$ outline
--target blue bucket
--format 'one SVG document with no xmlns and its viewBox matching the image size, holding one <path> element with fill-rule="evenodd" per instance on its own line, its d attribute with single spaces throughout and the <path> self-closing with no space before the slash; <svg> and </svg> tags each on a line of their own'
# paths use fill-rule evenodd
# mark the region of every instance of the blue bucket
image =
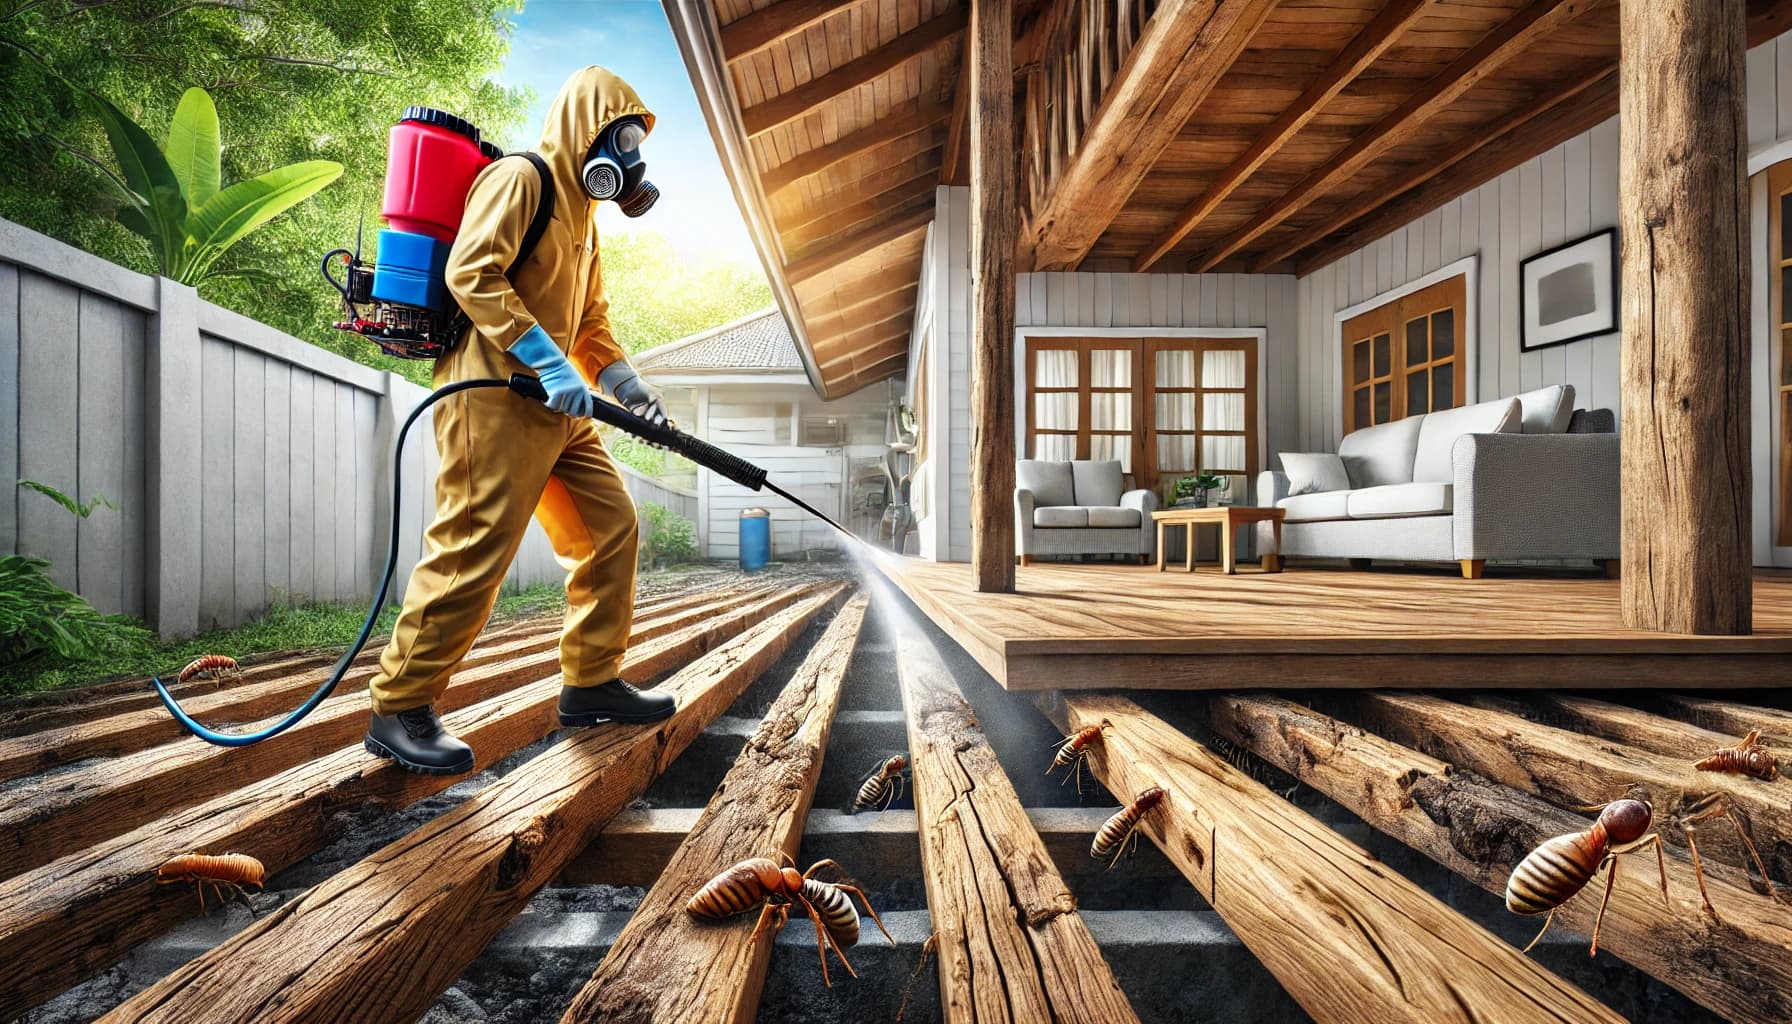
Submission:
<svg viewBox="0 0 1792 1024">
<path fill-rule="evenodd" d="M 739 522 L 739 554 L 740 566 L 743 571 L 751 572 L 763 569 L 769 560 L 771 553 L 771 520 L 768 511 L 759 507 L 741 511 Z"/>
<path fill-rule="evenodd" d="M 451 300 L 445 282 L 444 274 L 450 248 L 448 244 L 427 236 L 408 232 L 386 229 L 379 232 L 379 244 L 372 291 L 373 298 L 386 302 L 424 308 L 439 312 L 448 312 Z"/>
</svg>

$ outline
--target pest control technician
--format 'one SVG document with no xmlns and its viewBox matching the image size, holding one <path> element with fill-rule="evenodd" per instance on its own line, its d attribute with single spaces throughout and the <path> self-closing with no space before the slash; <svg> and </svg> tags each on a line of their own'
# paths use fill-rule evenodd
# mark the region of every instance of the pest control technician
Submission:
<svg viewBox="0 0 1792 1024">
<path fill-rule="evenodd" d="M 426 533 L 427 553 L 410 578 L 403 609 L 370 687 L 374 709 L 365 747 L 413 772 L 454 775 L 474 768 L 472 748 L 446 731 L 433 708 L 488 617 L 533 512 L 566 569 L 567 612 L 561 644 L 560 722 L 568 726 L 661 720 L 675 711 L 671 696 L 637 690 L 619 678 L 632 616 L 637 544 L 636 510 L 590 416 L 592 384 L 646 420 L 667 421 L 659 393 L 636 374 L 612 334 L 601 276 L 594 212 L 597 201 L 614 200 L 632 217 L 644 212 L 659 194 L 646 180 L 638 147 L 655 122 L 629 84 L 602 68 L 586 67 L 565 83 L 551 107 L 537 153 L 550 173 L 549 186 L 529 159 L 497 159 L 476 178 L 445 269 L 448 288 L 473 327 L 435 366 L 434 385 L 527 372 L 538 376 L 549 394 L 545 406 L 502 388 L 463 392 L 438 406 L 433 421 L 440 461 L 436 485 L 436 518 Z M 526 260 L 512 267 L 543 201 L 553 203 L 551 216 Z"/>
</svg>

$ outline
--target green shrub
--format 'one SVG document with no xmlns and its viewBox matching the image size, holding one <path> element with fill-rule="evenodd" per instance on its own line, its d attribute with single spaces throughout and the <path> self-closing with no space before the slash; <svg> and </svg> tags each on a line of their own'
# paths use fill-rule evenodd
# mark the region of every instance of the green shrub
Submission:
<svg viewBox="0 0 1792 1024">
<path fill-rule="evenodd" d="M 18 663 L 47 652 L 64 659 L 87 659 L 150 636 L 149 631 L 128 617 L 102 615 L 81 597 L 58 586 L 48 575 L 49 562 L 16 554 L 0 557 L 0 666 Z"/>
<path fill-rule="evenodd" d="M 695 560 L 698 555 L 694 523 L 657 503 L 647 502 L 640 507 L 642 542 L 639 559 L 644 567 L 681 564 Z"/>
</svg>

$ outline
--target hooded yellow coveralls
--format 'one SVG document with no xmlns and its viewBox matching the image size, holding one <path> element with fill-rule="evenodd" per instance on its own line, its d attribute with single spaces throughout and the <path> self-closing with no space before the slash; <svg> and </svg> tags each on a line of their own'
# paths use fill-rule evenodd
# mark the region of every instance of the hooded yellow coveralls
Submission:
<svg viewBox="0 0 1792 1024">
<path fill-rule="evenodd" d="M 451 397 L 435 407 L 434 426 L 440 462 L 436 486 L 436 518 L 426 533 L 427 553 L 411 576 L 401 615 L 370 686 L 375 712 L 386 715 L 436 702 L 486 621 L 534 510 L 565 569 L 568 608 L 560 650 L 563 681 L 570 686 L 596 686 L 618 677 L 632 616 L 637 530 L 636 510 L 592 420 L 572 418 L 505 389 L 477 389 Z M 542 194 L 537 173 L 528 160 L 503 158 L 487 167 L 474 182 L 446 270 L 448 288 L 474 325 L 459 345 L 435 365 L 435 386 L 473 378 L 504 378 L 530 369 L 506 350 L 537 323 L 563 348 L 589 384 L 624 354 L 611 333 L 599 263 L 594 207 L 580 180 L 580 164 L 602 128 L 622 116 L 639 115 L 650 132 L 655 120 L 628 84 L 595 65 L 573 75 L 553 101 L 537 152 L 552 171 L 556 195 L 553 217 L 529 260 L 506 278 Z"/>
</svg>

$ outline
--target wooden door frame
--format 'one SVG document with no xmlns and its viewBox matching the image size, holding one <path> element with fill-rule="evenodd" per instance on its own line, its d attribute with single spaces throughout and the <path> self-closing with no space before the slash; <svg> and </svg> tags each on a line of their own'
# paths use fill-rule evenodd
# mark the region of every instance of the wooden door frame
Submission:
<svg viewBox="0 0 1792 1024">
<path fill-rule="evenodd" d="M 1115 327 L 1024 326 L 1015 328 L 1015 352 L 1015 458 L 1026 458 L 1030 409 L 1026 400 L 1029 372 L 1026 359 L 1029 339 L 1084 339 L 1146 341 L 1152 339 L 1192 339 L 1247 340 L 1254 342 L 1256 445 L 1255 461 L 1259 471 L 1269 465 L 1267 426 L 1269 399 L 1267 387 L 1267 329 L 1263 327 L 1236 328 L 1168 327 L 1129 326 Z M 1247 497 L 1256 482 L 1248 473 L 1245 484 Z M 1135 442 L 1142 433 L 1135 431 Z M 1135 417 L 1143 412 L 1135 408 Z"/>
<path fill-rule="evenodd" d="M 1480 402 L 1478 382 L 1479 360 L 1479 253 L 1459 259 L 1422 276 L 1339 310 L 1333 314 L 1328 344 L 1331 394 L 1344 394 L 1345 378 L 1343 359 L 1344 325 L 1347 321 L 1388 303 L 1456 276 L 1464 276 L 1465 303 L 1458 343 L 1466 359 L 1461 407 Z M 1341 408 L 1328 426 L 1334 451 L 1343 436 L 1344 412 Z"/>
</svg>

